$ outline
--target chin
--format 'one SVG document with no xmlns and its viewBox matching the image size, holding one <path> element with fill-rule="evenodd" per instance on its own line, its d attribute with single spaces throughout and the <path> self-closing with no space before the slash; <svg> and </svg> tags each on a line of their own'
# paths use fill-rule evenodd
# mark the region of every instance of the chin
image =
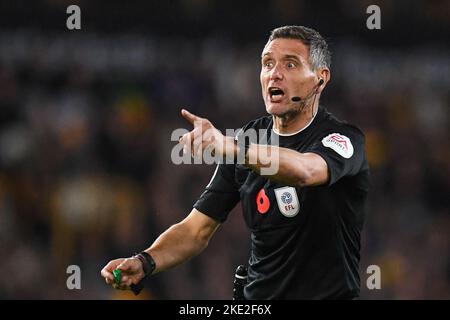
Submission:
<svg viewBox="0 0 450 320">
<path fill-rule="evenodd" d="M 285 114 L 289 111 L 287 107 L 284 105 L 278 104 L 274 104 L 268 103 L 270 104 L 266 105 L 266 111 L 270 114 L 274 116 L 281 116 Z"/>
</svg>

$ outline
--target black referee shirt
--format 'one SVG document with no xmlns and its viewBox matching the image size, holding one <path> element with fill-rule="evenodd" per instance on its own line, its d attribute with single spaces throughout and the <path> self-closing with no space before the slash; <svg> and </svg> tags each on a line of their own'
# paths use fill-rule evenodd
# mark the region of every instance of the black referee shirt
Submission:
<svg viewBox="0 0 450 320">
<path fill-rule="evenodd" d="M 319 155 L 327 162 L 330 180 L 327 185 L 312 187 L 298 187 L 283 185 L 272 181 L 239 164 L 219 164 L 213 177 L 194 207 L 205 214 L 221 222 L 225 221 L 230 211 L 241 201 L 245 222 L 251 232 L 251 254 L 249 260 L 249 281 L 244 290 L 246 299 L 349 299 L 358 296 L 360 283 L 358 268 L 360 257 L 360 238 L 364 220 L 364 209 L 369 183 L 369 172 L 364 143 L 364 135 L 358 128 L 338 120 L 321 106 L 311 124 L 298 133 L 288 136 L 279 136 L 279 143 L 281 147 L 293 149 L 303 153 L 311 152 Z M 274 135 L 272 117 L 268 116 L 250 122 L 243 129 L 265 129 L 268 135 Z"/>
</svg>

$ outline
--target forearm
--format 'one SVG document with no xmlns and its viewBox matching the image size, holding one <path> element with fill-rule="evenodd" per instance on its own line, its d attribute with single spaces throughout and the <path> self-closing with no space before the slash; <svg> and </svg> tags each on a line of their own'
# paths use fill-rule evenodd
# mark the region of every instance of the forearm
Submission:
<svg viewBox="0 0 450 320">
<path fill-rule="evenodd" d="M 193 233 L 182 221 L 180 223 L 173 225 L 160 235 L 150 247 L 145 251 L 149 253 L 155 261 L 156 267 L 153 274 L 172 268 L 184 262 L 197 255 L 207 247 L 209 239 L 206 235 L 198 234 Z"/>
<path fill-rule="evenodd" d="M 300 186 L 317 185 L 326 182 L 328 178 L 327 166 L 323 159 L 314 154 L 301 153 L 291 149 L 274 146 L 251 144 L 247 152 L 246 161 L 247 165 L 253 170 L 263 175 L 267 176 L 272 180 L 284 184 L 292 186 Z M 274 167 L 273 174 L 265 175 L 262 168 Z"/>
</svg>

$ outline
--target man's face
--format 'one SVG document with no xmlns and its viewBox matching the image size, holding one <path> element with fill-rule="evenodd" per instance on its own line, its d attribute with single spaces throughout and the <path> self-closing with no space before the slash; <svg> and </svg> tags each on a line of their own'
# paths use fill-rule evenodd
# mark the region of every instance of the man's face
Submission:
<svg viewBox="0 0 450 320">
<path fill-rule="evenodd" d="M 317 77 L 312 69 L 308 60 L 309 54 L 309 48 L 299 40 L 291 39 L 278 38 L 267 43 L 262 53 L 262 64 L 260 78 L 263 98 L 265 103 L 267 112 L 273 115 L 282 116 L 291 111 L 299 108 L 299 102 L 292 102 L 291 97 L 298 96 L 304 99 L 314 87 L 317 81 Z"/>
</svg>

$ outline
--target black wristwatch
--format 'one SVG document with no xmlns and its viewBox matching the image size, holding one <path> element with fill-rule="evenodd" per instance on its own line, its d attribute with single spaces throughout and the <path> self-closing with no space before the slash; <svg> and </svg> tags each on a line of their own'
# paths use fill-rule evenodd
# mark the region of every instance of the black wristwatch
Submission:
<svg viewBox="0 0 450 320">
<path fill-rule="evenodd" d="M 236 156 L 236 161 L 242 160 L 245 162 L 246 160 L 248 151 L 251 143 L 250 138 L 251 137 L 246 136 L 243 134 L 238 134 L 236 137 L 235 143 L 239 148 L 239 152 Z"/>
<path fill-rule="evenodd" d="M 141 262 L 143 266 L 143 269 L 145 276 L 151 275 L 156 267 L 155 261 L 153 259 L 151 255 L 144 251 L 143 251 L 138 254 L 132 257 L 137 258 L 141 261 Z"/>
<path fill-rule="evenodd" d="M 136 258 L 140 260 L 142 264 L 143 270 L 145 275 L 144 276 L 140 281 L 139 283 L 135 284 L 133 284 L 130 286 L 135 295 L 137 295 L 141 292 L 144 287 L 143 282 L 146 278 L 148 276 L 152 274 L 156 267 L 155 261 L 153 259 L 151 255 L 144 251 L 143 251 L 138 254 L 134 255 L 133 258 Z"/>
</svg>

